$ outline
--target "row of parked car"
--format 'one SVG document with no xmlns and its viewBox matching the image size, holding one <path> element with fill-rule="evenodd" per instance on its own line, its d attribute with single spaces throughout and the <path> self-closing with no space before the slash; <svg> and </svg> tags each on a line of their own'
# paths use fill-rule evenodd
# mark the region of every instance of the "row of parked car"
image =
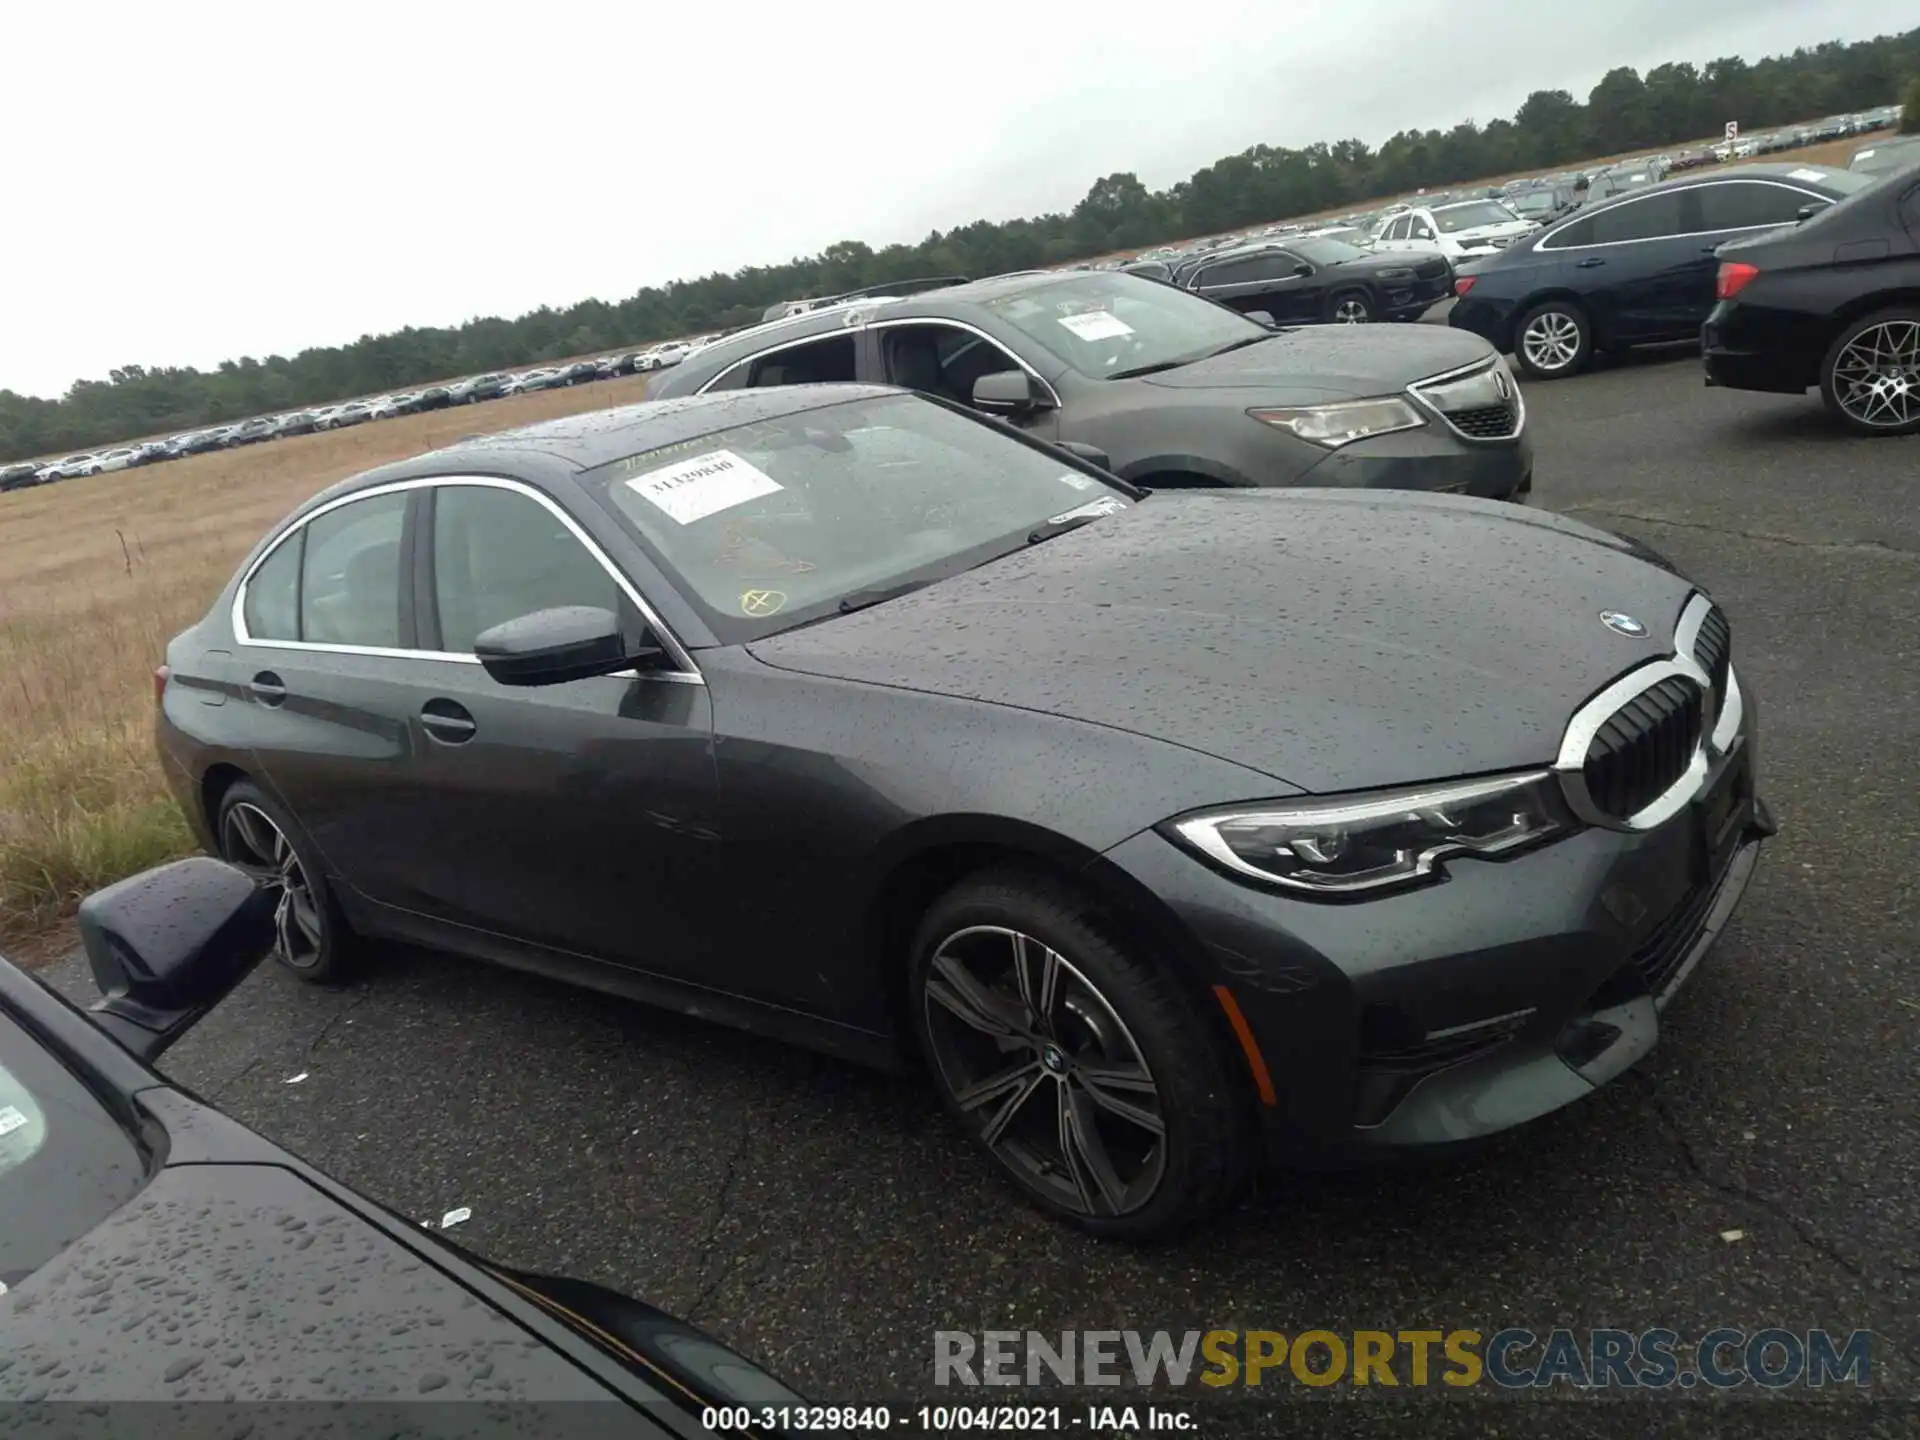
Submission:
<svg viewBox="0 0 1920 1440">
<path fill-rule="evenodd" d="M 0 466 L 0 490 L 20 489 L 80 476 L 110 473 L 183 457 L 458 405 L 670 368 L 718 336 L 700 336 L 637 350 L 511 372 L 490 372 L 443 384 L 233 422 L 98 451 L 78 452 L 50 461 L 32 461 Z"/>
<path fill-rule="evenodd" d="M 1378 296 L 1363 307 L 1346 289 L 1359 290 L 1358 279 L 1369 267 L 1353 265 L 1352 249 L 1403 255 L 1443 256 L 1454 265 L 1496 254 L 1542 226 L 1554 223 L 1585 203 L 1609 199 L 1700 168 L 1885 129 L 1899 123 L 1903 109 L 1898 105 L 1830 117 L 1822 121 L 1700 147 L 1629 158 L 1603 167 L 1567 170 L 1514 179 L 1498 185 L 1420 194 L 1377 208 L 1306 223 L 1279 223 L 1148 250 L 1132 257 L 1095 262 L 1083 268 L 1121 269 L 1209 292 L 1214 282 L 1204 275 L 1209 260 L 1232 261 L 1232 275 L 1250 275 L 1260 270 L 1257 254 L 1278 265 L 1275 249 L 1292 250 L 1291 264 L 1320 263 L 1299 250 L 1334 257 L 1325 241 L 1347 247 L 1340 286 L 1308 285 L 1322 304 L 1283 304 L 1289 323 L 1417 318 L 1409 307 L 1422 291 L 1402 285 L 1398 294 Z M 1894 167 L 1908 141 L 1891 139 L 1860 149 L 1853 167 L 1878 173 Z"/>
<path fill-rule="evenodd" d="M 1904 112 L 1897 104 L 1702 147 L 1633 158 L 1592 170 L 1569 170 L 1510 180 L 1500 185 L 1420 195 L 1330 221 L 1275 224 L 1069 268 L 1124 271 L 1178 286 L 1279 325 L 1415 320 L 1451 295 L 1465 297 L 1481 277 L 1460 268 L 1504 254 L 1584 206 L 1637 192 L 1708 166 L 1896 126 Z M 215 426 L 137 444 L 0 467 L 0 491 L 137 467 L 198 453 L 624 375 L 669 369 L 729 332 L 718 332 L 597 358 L 472 376 L 451 383 Z M 1583 370 L 1596 350 L 1646 342 L 1628 338 L 1650 328 L 1630 319 L 1603 339 L 1600 316 L 1611 317 L 1610 283 L 1622 272 L 1590 275 L 1595 302 L 1582 322 L 1565 313 L 1552 320 L 1553 342 L 1533 345 L 1506 333 L 1523 318 L 1506 312 L 1482 329 L 1538 379 Z M 1786 167 L 1787 180 L 1777 177 L 1705 194 L 1707 208 L 1763 215 L 1754 225 L 1789 223 L 1806 204 L 1837 199 L 1829 166 Z M 878 285 L 861 291 L 781 302 L 766 310 L 767 322 L 856 301 L 903 297 L 933 283 L 960 283 L 956 276 Z M 1900 137 L 1861 146 L 1848 171 L 1875 178 L 1920 157 L 1920 138 Z M 1654 329 L 1696 334 L 1708 303 L 1711 265 L 1696 261 L 1695 305 L 1671 310 Z M 1680 216 L 1666 203 L 1631 213 L 1635 224 L 1659 222 L 1681 236 Z M 1469 325 L 1494 294 L 1490 287 L 1465 309 Z M 1778 187 L 1813 186 L 1790 204 Z"/>
</svg>

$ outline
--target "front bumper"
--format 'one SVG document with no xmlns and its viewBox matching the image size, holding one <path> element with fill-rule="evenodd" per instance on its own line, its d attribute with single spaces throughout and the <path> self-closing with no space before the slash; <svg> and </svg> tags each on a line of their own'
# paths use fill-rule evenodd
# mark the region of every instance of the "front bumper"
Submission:
<svg viewBox="0 0 1920 1440">
<path fill-rule="evenodd" d="M 1504 440 L 1476 442 L 1460 438 L 1444 421 L 1435 417 L 1421 427 L 1357 441 L 1331 452 L 1292 483 L 1304 485 L 1439 491 L 1506 500 L 1531 490 L 1534 450 L 1525 424 L 1516 436 Z"/>
<path fill-rule="evenodd" d="M 1135 835 L 1107 855 L 1167 906 L 1204 985 L 1230 990 L 1271 1079 L 1275 1103 L 1260 1106 L 1274 1156 L 1295 1163 L 1337 1163 L 1393 1150 L 1431 1150 L 1482 1138 L 1562 1109 L 1619 1075 L 1654 1048 L 1662 1010 L 1718 938 L 1747 888 L 1773 821 L 1749 787 L 1747 806 L 1716 859 L 1703 857 L 1698 817 L 1690 806 L 1657 830 L 1635 833 L 1592 828 L 1506 861 L 1453 860 L 1445 879 L 1423 888 L 1352 904 L 1299 899 L 1230 880 L 1154 831 Z"/>
</svg>

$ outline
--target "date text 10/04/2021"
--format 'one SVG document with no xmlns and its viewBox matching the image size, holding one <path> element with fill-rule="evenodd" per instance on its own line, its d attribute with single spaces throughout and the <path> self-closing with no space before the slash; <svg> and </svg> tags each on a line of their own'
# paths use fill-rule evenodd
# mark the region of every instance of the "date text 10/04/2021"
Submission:
<svg viewBox="0 0 1920 1440">
<path fill-rule="evenodd" d="M 911 1433 L 934 1435 L 963 1433 L 1080 1432 L 1107 1437 L 1151 1433 L 1196 1433 L 1201 1426 L 1190 1409 L 1160 1405 L 1103 1404 L 1078 1406 L 960 1403 L 910 1406 L 751 1406 L 709 1407 L 703 1414 L 702 1425 L 710 1434 L 811 1432 L 827 1434 L 899 1429 Z"/>
</svg>

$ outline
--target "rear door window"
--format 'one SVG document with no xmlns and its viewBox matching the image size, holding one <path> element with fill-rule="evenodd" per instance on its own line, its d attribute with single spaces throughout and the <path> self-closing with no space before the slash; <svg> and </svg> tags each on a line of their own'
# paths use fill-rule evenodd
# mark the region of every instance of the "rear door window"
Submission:
<svg viewBox="0 0 1920 1440">
<path fill-rule="evenodd" d="M 246 629 L 251 639 L 293 641 L 300 640 L 299 609 L 299 587 L 305 532 L 304 527 L 284 540 L 265 558 L 247 580 L 243 614 Z"/>
<path fill-rule="evenodd" d="M 797 345 L 777 351 L 752 362 L 747 382 L 749 387 L 765 387 L 805 383 L 853 382 L 857 379 L 855 338 L 851 333 L 834 335 L 809 344 Z"/>
<path fill-rule="evenodd" d="M 307 523 L 301 579 L 301 639 L 309 643 L 390 648 L 401 646 L 400 593 L 403 524 L 410 493 L 396 492 L 355 501 L 325 513 Z"/>
</svg>

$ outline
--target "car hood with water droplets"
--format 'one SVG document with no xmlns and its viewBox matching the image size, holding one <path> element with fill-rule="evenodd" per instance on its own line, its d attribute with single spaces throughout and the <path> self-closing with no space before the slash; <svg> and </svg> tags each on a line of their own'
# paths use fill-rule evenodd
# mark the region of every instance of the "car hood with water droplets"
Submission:
<svg viewBox="0 0 1920 1440">
<path fill-rule="evenodd" d="M 1571 711 L 1622 672 L 1671 651 L 1671 633 L 1693 585 L 1628 540 L 1549 514 L 1462 497 L 1273 490 L 1156 495 L 1131 509 L 891 602 L 751 644 L 756 659 L 787 670 L 1018 707 L 1147 735 L 1225 759 L 1318 794 L 1550 764 Z M 1608 609 L 1641 619 L 1649 637 L 1625 637 L 1600 620 Z"/>
</svg>

